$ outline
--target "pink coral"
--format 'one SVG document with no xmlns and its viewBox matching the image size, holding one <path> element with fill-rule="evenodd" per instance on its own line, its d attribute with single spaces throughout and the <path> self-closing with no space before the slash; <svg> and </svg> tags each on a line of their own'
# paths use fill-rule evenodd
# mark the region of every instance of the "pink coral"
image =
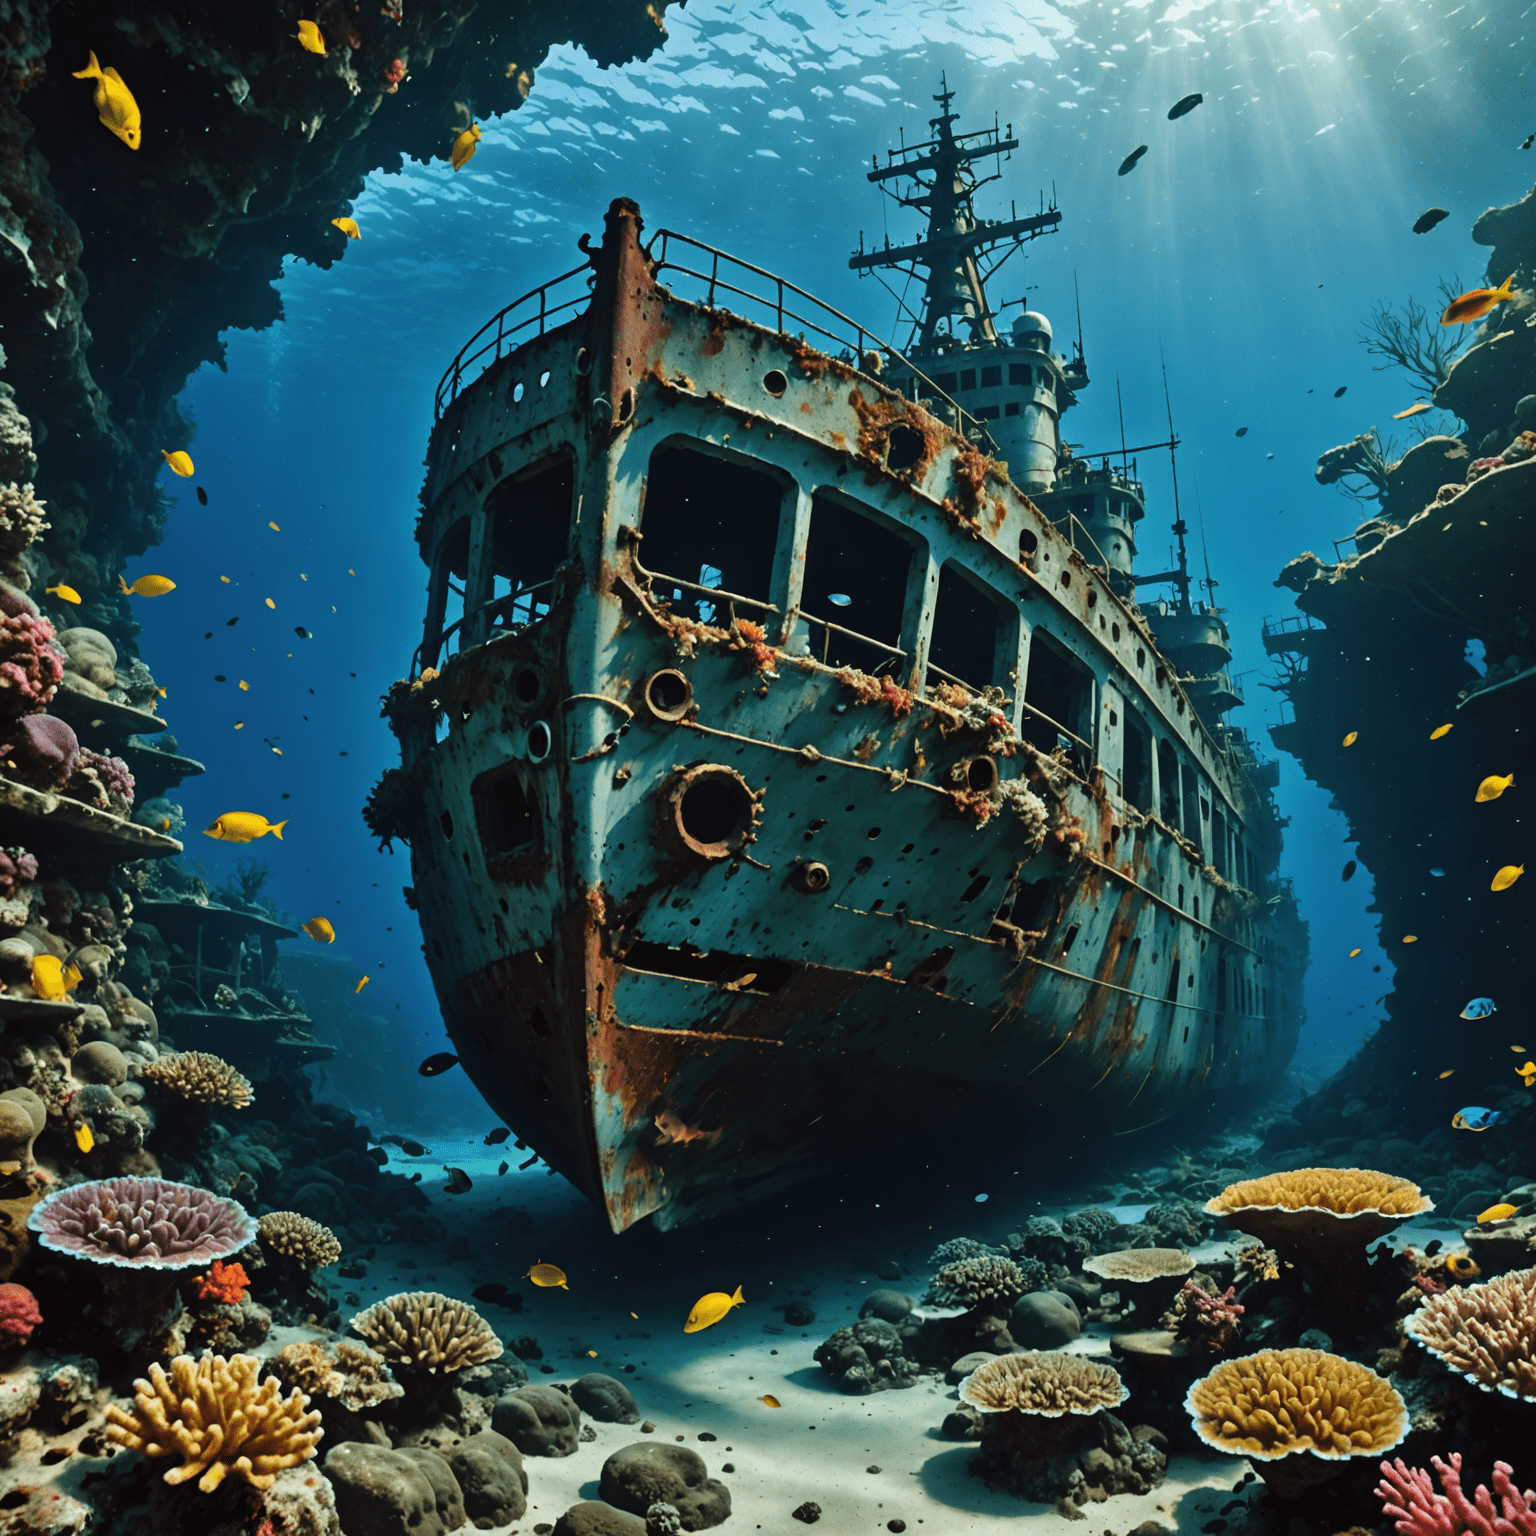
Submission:
<svg viewBox="0 0 1536 1536">
<path fill-rule="evenodd" d="M 135 789 L 135 778 L 122 759 L 82 749 L 78 765 L 65 790 L 67 795 L 125 815 L 132 809 Z"/>
<path fill-rule="evenodd" d="M 1192 1281 L 1186 1281 L 1164 1321 L 1164 1326 L 1171 1327 L 1182 1339 L 1202 1341 L 1213 1353 L 1221 1353 L 1238 1335 L 1240 1328 L 1238 1320 L 1246 1309 L 1235 1301 L 1235 1287 L 1229 1286 L 1223 1294 L 1216 1295 L 1206 1291 Z"/>
<path fill-rule="evenodd" d="M 15 896 L 19 885 L 36 879 L 38 872 L 38 863 L 35 856 L 18 847 L 0 848 L 0 900 L 9 899 Z"/>
<path fill-rule="evenodd" d="M 42 709 L 52 698 L 64 673 L 63 657 L 53 644 L 55 630 L 47 620 L 23 611 L 14 615 L 0 614 L 0 714 L 14 718 Z"/>
<path fill-rule="evenodd" d="M 54 716 L 36 713 L 24 716 L 13 724 L 6 733 L 12 738 L 11 743 L 0 747 L 0 760 L 8 760 L 21 780 L 39 787 L 53 789 L 61 788 L 75 771 L 80 759 L 79 742 L 72 728 L 64 721 Z"/>
<path fill-rule="evenodd" d="M 24 1286 L 13 1283 L 0 1284 L 0 1344 L 26 1344 L 34 1329 L 44 1321 L 33 1293 Z"/>
<path fill-rule="evenodd" d="M 384 89 L 386 93 L 397 93 L 399 83 L 406 75 L 406 64 L 399 58 L 394 58 L 382 73 L 385 81 Z"/>
<path fill-rule="evenodd" d="M 1423 1468 L 1408 1468 L 1401 1459 L 1380 1463 L 1384 1481 L 1375 1490 L 1402 1536 L 1527 1536 L 1536 1536 L 1536 1494 L 1529 1490 L 1522 1494 L 1511 1481 L 1513 1468 L 1505 1462 L 1495 1463 L 1492 1488 L 1501 1501 L 1502 1512 L 1496 1511 L 1488 1487 L 1479 1484 L 1469 1500 L 1462 1492 L 1460 1474 L 1462 1456 L 1454 1452 L 1447 1463 L 1435 1456 L 1431 1462 L 1446 1492 L 1436 1493 L 1430 1473 Z"/>
<path fill-rule="evenodd" d="M 216 1258 L 227 1258 L 255 1240 L 256 1224 L 241 1205 L 200 1188 L 154 1178 L 123 1178 L 79 1184 L 51 1194 L 32 1210 L 27 1226 L 38 1235 L 42 1248 L 107 1265 L 134 1268 L 178 1269 L 205 1266 Z"/>
</svg>

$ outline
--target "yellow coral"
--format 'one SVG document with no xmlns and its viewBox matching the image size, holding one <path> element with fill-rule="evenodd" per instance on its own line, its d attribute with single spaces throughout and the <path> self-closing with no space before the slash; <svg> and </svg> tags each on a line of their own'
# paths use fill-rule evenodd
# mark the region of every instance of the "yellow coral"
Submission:
<svg viewBox="0 0 1536 1536">
<path fill-rule="evenodd" d="M 1401 1442 L 1409 1427 L 1406 1405 L 1390 1383 L 1366 1367 L 1321 1350 L 1293 1349 L 1262 1352 L 1224 1362 L 1190 1388 L 1185 1405 L 1198 1436 L 1213 1449 L 1270 1461 L 1303 1451 L 1331 1460 L 1365 1455 L 1380 1456 Z"/>
<path fill-rule="evenodd" d="M 236 1108 L 246 1107 L 252 1102 L 253 1090 L 251 1082 L 229 1063 L 213 1054 L 201 1052 L 167 1053 L 141 1070 L 141 1077 L 166 1091 L 195 1103 Z"/>
<path fill-rule="evenodd" d="M 1005 1412 L 1012 1410 L 1054 1417 L 1067 1414 L 1089 1415 L 1118 1405 L 1127 1395 L 1120 1377 L 1113 1369 L 1084 1357 L 1044 1352 L 1027 1352 L 999 1356 L 978 1367 L 960 1386 L 961 1399 L 982 1412 Z"/>
<path fill-rule="evenodd" d="M 165 1473 L 165 1482 L 175 1485 L 197 1477 L 201 1492 L 213 1492 L 230 1473 L 236 1473 L 260 1491 L 271 1488 L 278 1472 L 313 1458 L 322 1435 L 319 1411 L 307 1412 L 308 1398 L 296 1389 L 285 1399 L 276 1380 L 257 1381 L 262 1362 L 253 1356 L 205 1354 L 198 1360 L 183 1354 L 172 1359 L 169 1374 L 158 1363 L 151 1365 L 149 1379 L 137 1379 L 134 1414 L 111 1405 L 107 1411 L 107 1434 L 117 1442 L 153 1458 L 181 1454 L 183 1462 Z"/>
<path fill-rule="evenodd" d="M 296 1212 L 278 1211 L 263 1215 L 258 1222 L 258 1235 L 263 1245 L 309 1269 L 323 1268 L 336 1263 L 342 1255 L 342 1244 L 329 1228 Z"/>
<path fill-rule="evenodd" d="M 469 1304 L 436 1292 L 409 1292 L 389 1296 L 352 1318 L 351 1326 L 395 1367 L 447 1374 L 500 1357 L 504 1347 L 486 1321 Z"/>
<path fill-rule="evenodd" d="M 1300 1168 L 1232 1184 L 1204 1205 L 1205 1211 L 1273 1246 L 1306 1248 L 1376 1241 L 1408 1219 L 1433 1209 L 1433 1204 L 1412 1181 L 1367 1169 Z"/>
</svg>

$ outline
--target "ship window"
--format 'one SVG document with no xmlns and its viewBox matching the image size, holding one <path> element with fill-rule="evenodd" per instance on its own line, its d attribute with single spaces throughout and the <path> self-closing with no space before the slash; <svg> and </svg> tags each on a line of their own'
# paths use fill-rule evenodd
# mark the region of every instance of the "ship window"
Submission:
<svg viewBox="0 0 1536 1536">
<path fill-rule="evenodd" d="M 1213 812 L 1212 823 L 1212 863 L 1218 875 L 1226 877 L 1228 866 L 1226 841 L 1227 837 L 1227 822 L 1222 812 L 1218 806 Z"/>
<path fill-rule="evenodd" d="M 1020 406 L 1018 402 L 1014 401 L 1005 403 L 1004 410 L 1004 415 L 1008 417 L 1017 417 L 1020 413 Z"/>
<path fill-rule="evenodd" d="M 1000 386 L 1002 381 L 1001 365 L 989 365 L 982 368 L 980 374 L 981 387 L 986 388 Z"/>
<path fill-rule="evenodd" d="M 952 372 L 933 374 L 933 382 L 942 391 L 952 394 L 957 390 L 957 375 Z"/>
<path fill-rule="evenodd" d="M 999 418 L 1000 412 L 998 405 L 980 406 L 973 413 L 977 420 L 995 420 Z"/>
<path fill-rule="evenodd" d="M 1177 1002 L 1181 968 L 1181 963 L 1176 959 L 1172 967 L 1165 997 L 1165 1001 Z"/>
<path fill-rule="evenodd" d="M 1193 840 L 1199 840 L 1202 835 L 1202 825 L 1198 792 L 1195 771 L 1187 762 L 1183 767 L 1183 804 L 1184 830 L 1187 836 Z"/>
<path fill-rule="evenodd" d="M 1058 741 L 1062 729 L 1085 741 L 1091 731 L 1094 680 L 1091 671 L 1077 658 L 1042 631 L 1036 630 L 1030 641 L 1022 734 L 1039 750 L 1049 753 L 1064 744 L 1082 771 L 1091 765 L 1081 759 L 1082 748 L 1069 738 Z"/>
<path fill-rule="evenodd" d="M 492 620 L 499 625 L 529 623 L 548 611 L 550 593 L 548 586 L 567 553 L 574 493 L 574 468 L 571 459 L 563 458 L 538 470 L 501 481 L 486 498 L 485 513 L 490 518 L 494 580 L 492 595 L 497 601 Z"/>
<path fill-rule="evenodd" d="M 1166 741 L 1161 741 L 1158 747 L 1159 813 L 1162 820 L 1171 827 L 1178 828 L 1180 799 L 1179 790 L 1179 770 L 1177 758 L 1172 745 Z"/>
<path fill-rule="evenodd" d="M 766 603 L 770 595 L 783 486 L 776 477 L 738 462 L 675 446 L 662 446 L 651 456 L 644 504 L 640 560 L 645 569 Z M 725 622 L 710 599 L 659 580 L 656 589 L 680 611 L 707 623 Z"/>
<path fill-rule="evenodd" d="M 909 536 L 871 515 L 865 515 L 821 493 L 814 498 L 806 552 L 802 608 L 810 623 L 810 653 L 830 666 L 852 665 L 871 672 L 899 661 L 902 620 L 915 546 Z M 868 645 L 857 637 L 865 636 L 881 645 Z"/>
<path fill-rule="evenodd" d="M 1009 385 L 1029 387 L 1031 383 L 1031 367 L 1026 364 L 1012 363 L 1008 365 Z"/>
<path fill-rule="evenodd" d="M 1153 802 L 1152 787 L 1151 735 L 1139 717 L 1128 708 L 1125 712 L 1123 729 L 1122 794 L 1126 801 L 1143 809 L 1149 809 Z"/>
<path fill-rule="evenodd" d="M 452 526 L 439 545 L 436 558 L 437 568 L 434 583 L 434 605 L 440 605 L 438 620 L 446 654 L 452 654 L 460 648 L 461 637 L 456 628 L 462 621 L 464 610 L 464 593 L 467 580 L 470 539 L 470 519 L 465 517 Z M 433 664 L 434 658 L 423 656 L 423 665 Z"/>
<path fill-rule="evenodd" d="M 959 375 L 959 387 L 961 391 L 971 391 L 977 387 L 977 377 L 975 369 L 961 369 Z"/>
<path fill-rule="evenodd" d="M 945 563 L 941 569 L 929 651 L 930 672 L 939 674 L 929 679 L 930 685 L 942 680 L 963 682 L 976 690 L 1007 679 L 1012 660 L 999 655 L 999 645 L 1013 645 L 1013 610 L 999 595 L 972 579 L 955 563 Z"/>
<path fill-rule="evenodd" d="M 540 833 L 536 802 L 517 765 L 509 764 L 479 776 L 472 788 L 472 798 L 482 844 L 495 874 L 494 861 L 502 857 L 538 853 Z"/>
</svg>

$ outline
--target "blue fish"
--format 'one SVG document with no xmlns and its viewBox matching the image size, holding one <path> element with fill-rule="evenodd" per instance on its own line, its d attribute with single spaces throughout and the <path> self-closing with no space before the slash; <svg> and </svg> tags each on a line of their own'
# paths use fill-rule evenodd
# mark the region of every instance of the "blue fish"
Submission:
<svg viewBox="0 0 1536 1536">
<path fill-rule="evenodd" d="M 1469 1106 L 1459 1111 L 1454 1115 L 1451 1123 L 1454 1128 L 1472 1131 L 1483 1131 L 1497 1123 L 1501 1117 L 1501 1112 L 1483 1107 Z"/>
<path fill-rule="evenodd" d="M 1478 1020 L 1486 1018 L 1497 1011 L 1494 1001 L 1490 998 L 1484 997 L 1478 997 L 1469 1001 L 1461 1012 L 1460 1017 L 1467 1020 Z"/>
</svg>

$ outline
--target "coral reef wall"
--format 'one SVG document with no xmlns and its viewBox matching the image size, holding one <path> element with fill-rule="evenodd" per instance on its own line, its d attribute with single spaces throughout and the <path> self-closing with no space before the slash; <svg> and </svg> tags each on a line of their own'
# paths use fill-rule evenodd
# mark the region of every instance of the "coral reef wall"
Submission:
<svg viewBox="0 0 1536 1536">
<path fill-rule="evenodd" d="M 1523 865 L 1531 853 L 1525 785 L 1536 787 L 1536 744 L 1528 727 L 1536 697 L 1536 642 L 1528 577 L 1536 547 L 1536 200 L 1536 190 L 1517 204 L 1482 215 L 1472 237 L 1491 249 L 1489 280 L 1515 275 L 1515 299 L 1491 312 L 1433 397 L 1467 424 L 1460 436 L 1429 436 L 1385 470 L 1381 512 L 1355 532 L 1355 555 L 1331 565 L 1306 552 L 1287 565 L 1276 584 L 1293 590 L 1307 627 L 1267 636 L 1268 648 L 1289 658 L 1285 681 L 1295 719 L 1272 730 L 1277 745 L 1294 754 L 1307 776 L 1332 793 L 1374 881 L 1381 940 L 1397 972 L 1382 1026 L 1355 1062 L 1269 1134 L 1277 1147 L 1329 1137 L 1429 1136 L 1451 1162 L 1529 1158 L 1536 1146 L 1536 1104 L 1514 1068 L 1527 1058 L 1509 1052 L 1524 1037 L 1512 1022 L 1529 987 L 1528 948 L 1536 886 L 1528 878 L 1502 891 L 1490 888 L 1500 867 Z M 1501 1110 L 1494 1137 L 1452 1131 L 1451 1115 L 1469 1103 Z M 1480 1023 L 1463 1023 L 1461 1011 L 1475 997 L 1492 997 L 1504 1013 Z M 1494 800 L 1474 800 L 1485 777 L 1512 774 L 1516 788 Z M 1487 654 L 1484 676 L 1467 657 L 1474 640 Z M 1364 934 L 1337 936 L 1345 951 L 1367 941 Z"/>
</svg>

